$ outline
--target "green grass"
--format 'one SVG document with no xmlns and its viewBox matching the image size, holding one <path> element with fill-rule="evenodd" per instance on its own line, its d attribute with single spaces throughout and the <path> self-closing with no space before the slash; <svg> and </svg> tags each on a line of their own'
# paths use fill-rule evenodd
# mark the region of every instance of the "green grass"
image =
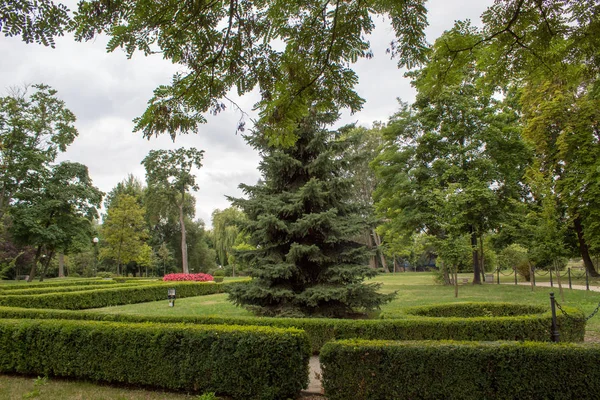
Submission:
<svg viewBox="0 0 600 400">
<path fill-rule="evenodd" d="M 555 292 L 558 300 L 562 304 L 581 308 L 588 315 L 593 311 L 600 301 L 600 293 L 564 289 L 565 302 L 559 297 L 558 289 L 538 287 L 532 292 L 530 286 L 523 286 L 488 284 L 474 286 L 470 284 L 460 284 L 459 289 L 459 298 L 454 298 L 454 288 L 437 284 L 432 273 L 399 273 L 381 275 L 370 281 L 382 283 L 382 292 L 390 293 L 396 291 L 398 295 L 392 302 L 383 306 L 382 311 L 383 315 L 392 316 L 401 312 L 407 307 L 439 303 L 474 301 L 509 302 L 540 305 L 549 308 L 549 295 L 551 291 Z M 234 317 L 247 317 L 253 315 L 247 311 L 228 302 L 226 293 L 206 296 L 177 299 L 175 307 L 168 307 L 168 300 L 103 308 L 88 311 L 94 311 L 108 313 L 119 313 L 143 315 L 162 315 L 187 316 L 212 315 Z M 600 340 L 600 313 L 588 322 L 587 331 L 587 338 Z M 460 274 L 459 278 L 472 278 L 472 274 Z"/>
<path fill-rule="evenodd" d="M 34 399 L 47 400 L 130 400 L 188 400 L 199 399 L 197 395 L 192 396 L 184 394 L 138 389 L 113 387 L 81 381 L 74 381 L 55 378 L 40 378 L 24 377 L 0 374 L 0 400 Z"/>
</svg>

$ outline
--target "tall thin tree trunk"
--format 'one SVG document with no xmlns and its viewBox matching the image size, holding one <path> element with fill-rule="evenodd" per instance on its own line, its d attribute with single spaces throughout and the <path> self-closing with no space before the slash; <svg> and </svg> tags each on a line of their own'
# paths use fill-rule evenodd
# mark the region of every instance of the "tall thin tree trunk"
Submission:
<svg viewBox="0 0 600 400">
<path fill-rule="evenodd" d="M 458 265 L 457 265 L 453 267 L 454 284 L 454 288 L 455 298 L 458 298 Z"/>
<path fill-rule="evenodd" d="M 188 262 L 187 246 L 186 237 L 186 230 L 184 222 L 183 208 L 184 198 L 185 193 L 183 191 L 181 203 L 179 205 L 179 212 L 181 231 L 181 241 L 182 261 L 182 265 L 183 273 L 189 273 Z"/>
<path fill-rule="evenodd" d="M 475 229 L 471 226 L 471 240 L 472 254 L 474 274 L 473 284 L 481 284 L 481 272 L 479 263 L 478 248 L 477 250 L 478 244 L 478 237 Z"/>
<path fill-rule="evenodd" d="M 479 239 L 480 245 L 480 257 L 481 273 L 483 282 L 485 282 L 485 265 L 484 256 L 483 239 L 483 235 L 481 235 Z"/>
<path fill-rule="evenodd" d="M 46 265 L 42 264 L 42 272 L 40 278 L 40 282 L 43 282 L 44 279 L 49 265 L 54 254 L 54 250 L 52 250 L 48 256 L 47 255 L 45 264 Z"/>
<path fill-rule="evenodd" d="M 32 282 L 35 276 L 37 269 L 37 264 L 38 264 L 41 253 L 42 247 L 43 246 L 39 245 L 38 246 L 32 267 L 30 271 L 29 276 L 27 280 L 27 282 Z"/>
<path fill-rule="evenodd" d="M 378 254 L 379 253 L 382 266 L 386 272 L 390 272 L 388 267 L 387 264 L 385 256 L 381 248 L 381 239 L 377 232 L 376 232 L 374 228 L 372 231 L 373 235 L 373 239 L 374 239 L 377 250 Z"/>
<path fill-rule="evenodd" d="M 579 245 L 580 251 L 585 267 L 587 271 L 590 276 L 596 277 L 600 276 L 596 270 L 592 260 L 589 253 L 589 248 L 585 240 L 584 236 L 583 227 L 581 223 L 581 220 L 578 216 L 574 221 L 574 227 L 577 234 Z"/>
<path fill-rule="evenodd" d="M 58 255 L 59 270 L 58 275 L 61 278 L 65 277 L 64 270 L 64 264 L 65 266 L 64 259 L 64 253 L 60 252 Z"/>
</svg>

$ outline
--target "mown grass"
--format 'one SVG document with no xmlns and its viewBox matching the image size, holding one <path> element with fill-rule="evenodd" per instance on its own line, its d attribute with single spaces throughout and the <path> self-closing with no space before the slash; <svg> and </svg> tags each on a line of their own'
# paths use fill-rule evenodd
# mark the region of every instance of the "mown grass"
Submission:
<svg viewBox="0 0 600 400">
<path fill-rule="evenodd" d="M 454 298 L 454 288 L 437 284 L 432 273 L 408 273 L 401 273 L 380 275 L 369 282 L 382 284 L 381 291 L 386 293 L 397 292 L 396 299 L 382 307 L 382 315 L 392 317 L 402 312 L 405 308 L 414 306 L 440 303 L 476 301 L 506 302 L 541 305 L 549 308 L 549 292 L 555 292 L 558 301 L 562 304 L 581 308 L 588 316 L 600 302 L 600 293 L 591 291 L 571 290 L 564 286 L 564 302 L 561 298 L 558 288 L 536 287 L 533 292 L 529 286 L 502 284 L 487 284 L 481 285 L 463 284 L 459 285 L 459 298 Z M 103 308 L 92 310 L 97 312 L 149 315 L 195 316 L 202 315 L 229 316 L 253 316 L 250 312 L 229 302 L 226 293 L 206 296 L 177 299 L 175 307 L 168 307 L 168 300 Z M 587 333 L 589 338 L 600 338 L 600 313 L 588 322 Z M 472 278 L 472 274 L 460 274 L 459 278 Z"/>
<path fill-rule="evenodd" d="M 177 393 L 163 392 L 159 390 L 149 390 L 113 387 L 81 381 L 66 380 L 55 378 L 34 378 L 0 374 L 0 400 L 34 399 L 47 400 L 159 400 L 187 400 L 198 399 L 199 395 L 189 395 Z"/>
</svg>

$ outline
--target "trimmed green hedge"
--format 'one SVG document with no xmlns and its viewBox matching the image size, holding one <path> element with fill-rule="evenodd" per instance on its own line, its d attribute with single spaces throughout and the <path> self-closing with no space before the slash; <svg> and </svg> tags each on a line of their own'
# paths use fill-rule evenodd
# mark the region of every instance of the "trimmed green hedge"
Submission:
<svg viewBox="0 0 600 400">
<path fill-rule="evenodd" d="M 141 285 L 129 284 L 124 287 L 100 289 L 85 291 L 31 295 L 0 295 L 0 305 L 5 306 L 31 308 L 45 308 L 77 310 L 146 302 L 167 299 L 167 288 L 176 288 L 177 298 L 197 296 L 220 293 L 224 292 L 227 283 L 170 282 L 164 283 L 146 284 Z"/>
<path fill-rule="evenodd" d="M 162 280 L 162 278 L 154 277 L 113 277 L 112 279 L 117 282 L 120 283 L 129 282 L 134 283 L 138 283 L 146 281 L 151 282 L 163 281 Z"/>
<path fill-rule="evenodd" d="M 6 290 L 0 291 L 0 296 L 9 295 L 25 295 L 42 294 L 53 293 L 72 292 L 93 290 L 100 289 L 112 289 L 126 287 L 132 287 L 132 283 L 122 283 L 118 284 L 114 284 L 109 287 L 105 285 L 62 286 L 56 287 L 45 287 L 39 288 L 35 287 L 16 290 Z"/>
<path fill-rule="evenodd" d="M 463 302 L 461 303 L 437 304 L 432 305 L 412 307 L 404 309 L 404 313 L 410 315 L 434 317 L 458 317 L 462 318 L 483 317 L 502 317 L 541 314 L 545 313 L 548 309 L 541 306 L 498 302 L 499 303 L 483 302 Z"/>
<path fill-rule="evenodd" d="M 30 318 L 100 320 L 134 322 L 182 322 L 200 324 L 251 325 L 281 327 L 292 327 L 305 330 L 310 340 L 312 353 L 319 353 L 324 344 L 333 340 L 354 338 L 394 340 L 477 340 L 481 341 L 512 340 L 550 341 L 551 317 L 550 313 L 531 316 L 483 318 L 447 318 L 415 317 L 392 320 L 351 320 L 272 318 L 199 316 L 190 317 L 172 316 L 152 316 L 117 314 L 106 314 L 98 312 L 23 309 L 0 307 L 0 318 Z M 574 321 L 562 315 L 557 316 L 561 341 L 582 342 L 585 334 L 584 314 L 579 310 L 566 307 L 568 314 L 580 319 Z"/>
<path fill-rule="evenodd" d="M 262 327 L 216 326 L 195 326 L 187 324 L 134 324 L 82 321 L 21 320 L 0 320 L 0 372 L 48 375 L 141 385 L 178 390 L 209 391 L 239 399 L 275 400 L 295 397 L 308 383 L 309 344 L 305 334 L 299 330 Z"/>
<path fill-rule="evenodd" d="M 325 344 L 320 356 L 325 393 L 329 400 L 443 399 L 469 400 L 492 399 L 590 399 L 600 397 L 600 346 L 587 344 L 559 344 L 532 342 L 434 342 L 401 342 L 348 340 Z"/>
<path fill-rule="evenodd" d="M 95 279 L 85 278 L 87 279 L 67 280 L 62 280 L 46 282 L 17 283 L 3 286 L 0 290 L 0 293 L 5 290 L 16 290 L 36 288 L 53 287 L 73 286 L 90 285 L 107 285 L 116 284 L 117 282 L 112 280 L 107 279 L 93 278 Z"/>
</svg>

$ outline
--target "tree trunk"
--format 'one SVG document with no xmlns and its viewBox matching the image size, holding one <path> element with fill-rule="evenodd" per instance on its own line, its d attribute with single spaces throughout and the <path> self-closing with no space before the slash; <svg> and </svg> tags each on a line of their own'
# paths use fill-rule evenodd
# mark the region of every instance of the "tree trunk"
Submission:
<svg viewBox="0 0 600 400">
<path fill-rule="evenodd" d="M 368 249 L 372 250 L 374 246 L 373 242 L 373 239 L 370 233 L 371 232 L 365 231 L 364 233 L 364 237 L 365 243 Z M 373 269 L 377 269 L 378 264 L 377 261 L 376 254 L 372 254 L 369 258 L 369 267 Z"/>
<path fill-rule="evenodd" d="M 40 278 L 40 282 L 43 282 L 44 279 L 49 265 L 54 254 L 54 251 L 51 251 L 49 255 L 44 259 L 46 259 L 46 263 L 42 265 L 42 272 Z"/>
<path fill-rule="evenodd" d="M 65 266 L 64 259 L 64 252 L 63 254 L 62 252 L 58 254 L 59 271 L 58 274 L 59 278 L 61 278 L 65 277 L 64 270 L 64 264 Z"/>
<path fill-rule="evenodd" d="M 474 273 L 473 284 L 481 284 L 481 272 L 479 263 L 478 246 L 478 237 L 476 232 L 474 228 L 471 228 L 471 241 L 472 251 L 473 265 Z"/>
<path fill-rule="evenodd" d="M 372 231 L 373 235 L 373 239 L 374 239 L 377 250 L 380 256 L 381 263 L 384 270 L 389 273 L 390 272 L 383 252 L 381 249 L 381 239 L 377 232 L 373 229 Z"/>
<path fill-rule="evenodd" d="M 182 265 L 183 273 L 189 273 L 188 262 L 187 248 L 186 235 L 186 231 L 184 222 L 183 207 L 183 195 L 182 197 L 182 201 L 179 207 L 179 212 L 181 232 L 181 241 L 182 261 Z"/>
<path fill-rule="evenodd" d="M 592 260 L 589 253 L 589 248 L 585 240 L 583 231 L 583 227 L 581 221 L 578 216 L 574 221 L 574 227 L 577 234 L 579 245 L 581 255 L 586 269 L 590 277 L 591 276 L 596 277 L 600 276 L 596 270 Z"/>
<path fill-rule="evenodd" d="M 454 276 L 454 288 L 455 298 L 458 298 L 458 266 L 457 264 L 454 268 L 453 274 Z"/>
<path fill-rule="evenodd" d="M 481 235 L 479 239 L 480 245 L 480 257 L 481 273 L 483 282 L 485 282 L 485 267 L 484 256 L 483 239 L 483 235 Z"/>
<path fill-rule="evenodd" d="M 37 270 L 37 264 L 39 260 L 41 253 L 42 247 L 43 246 L 39 245 L 38 246 L 32 267 L 30 271 L 29 276 L 27 280 L 28 283 L 33 281 L 34 278 Z"/>
</svg>

